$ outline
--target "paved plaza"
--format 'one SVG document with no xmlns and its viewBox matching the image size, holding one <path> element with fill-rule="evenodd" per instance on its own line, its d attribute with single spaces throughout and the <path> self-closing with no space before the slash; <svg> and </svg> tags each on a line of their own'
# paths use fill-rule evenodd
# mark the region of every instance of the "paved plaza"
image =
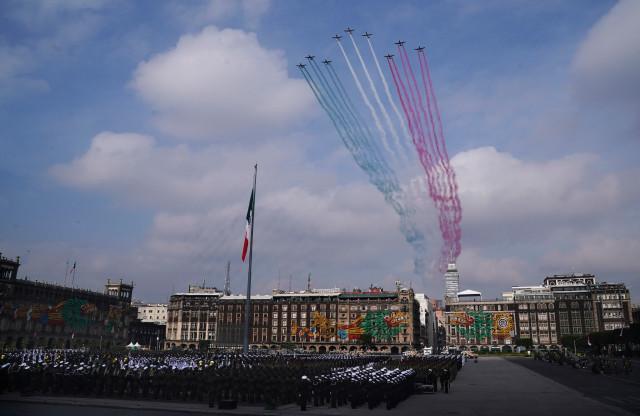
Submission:
<svg viewBox="0 0 640 416">
<path fill-rule="evenodd" d="M 495 357 L 481 357 L 478 363 L 468 362 L 453 383 L 450 395 L 442 393 L 413 396 L 389 411 L 382 406 L 370 411 L 365 406 L 354 410 L 345 407 L 336 409 L 310 407 L 305 413 L 309 415 L 352 415 L 375 414 L 420 415 L 488 415 L 496 416 L 533 415 L 626 415 L 639 414 L 640 386 L 637 382 L 618 377 L 592 375 L 589 371 L 557 366 L 544 362 L 523 358 L 506 359 Z M 23 397 L 14 394 L 0 396 L 0 415 L 7 416 L 48 415 L 53 416 L 84 416 L 89 413 L 93 416 L 126 415 L 153 416 L 168 416 L 185 414 L 250 415 L 272 414 L 277 415 L 300 414 L 299 408 L 292 405 L 284 406 L 275 411 L 266 411 L 261 407 L 244 407 L 229 411 L 213 410 L 202 404 L 150 401 L 133 401 L 110 399 L 81 399 L 54 397 Z"/>
</svg>

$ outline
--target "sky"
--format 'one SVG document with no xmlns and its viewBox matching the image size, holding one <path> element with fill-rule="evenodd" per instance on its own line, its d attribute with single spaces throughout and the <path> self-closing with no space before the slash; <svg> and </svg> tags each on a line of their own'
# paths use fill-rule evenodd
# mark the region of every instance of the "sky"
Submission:
<svg viewBox="0 0 640 416">
<path fill-rule="evenodd" d="M 426 45 L 462 209 L 462 252 L 457 260 L 462 289 L 475 289 L 492 299 L 515 285 L 541 284 L 545 276 L 558 273 L 594 273 L 600 281 L 626 283 L 636 304 L 640 298 L 640 164 L 640 1 L 512 1 L 284 1 L 254 0 L 160 1 L 8 0 L 0 2 L 0 251 L 4 257 L 21 257 L 20 277 L 63 284 L 70 264 L 77 263 L 73 285 L 100 291 L 108 278 L 135 282 L 134 297 L 149 302 L 166 302 L 169 295 L 195 284 L 223 287 L 227 260 L 231 262 L 231 286 L 234 294 L 246 291 L 247 264 L 240 259 L 254 164 L 258 164 L 252 292 L 269 294 L 273 288 L 302 290 L 310 272 L 312 288 L 366 288 L 372 285 L 392 289 L 396 279 L 435 299 L 444 296 L 443 275 L 434 264 L 442 244 L 436 214 L 428 195 L 416 195 L 414 221 L 425 237 L 422 253 L 410 245 L 401 231 L 399 216 L 356 163 L 297 68 L 307 54 L 330 59 L 364 118 L 370 122 L 333 35 L 351 26 L 357 34 L 369 31 L 379 57 L 394 51 L 394 42 L 402 38 L 411 47 Z M 394 164 L 403 179 L 423 176 L 414 155 L 404 165 Z M 415 269 L 415 258 L 422 257 L 430 267 Z"/>
</svg>

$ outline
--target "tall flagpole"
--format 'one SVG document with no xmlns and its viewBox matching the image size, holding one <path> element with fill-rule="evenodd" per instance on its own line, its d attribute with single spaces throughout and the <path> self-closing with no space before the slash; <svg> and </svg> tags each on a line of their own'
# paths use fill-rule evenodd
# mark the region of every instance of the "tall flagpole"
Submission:
<svg viewBox="0 0 640 416">
<path fill-rule="evenodd" d="M 243 352 L 247 355 L 249 348 L 249 321 L 251 313 L 251 287 L 252 265 L 252 256 L 253 238 L 255 219 L 256 184 L 257 180 L 257 163 L 254 168 L 253 194 L 251 212 L 251 225 L 249 247 L 249 260 L 248 271 L 247 292 L 245 308 L 244 336 L 243 343 Z"/>
</svg>

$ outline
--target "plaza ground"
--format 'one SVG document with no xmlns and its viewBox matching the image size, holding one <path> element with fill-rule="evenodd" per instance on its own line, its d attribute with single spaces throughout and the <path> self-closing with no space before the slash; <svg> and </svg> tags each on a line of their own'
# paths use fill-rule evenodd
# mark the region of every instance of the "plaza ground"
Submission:
<svg viewBox="0 0 640 416">
<path fill-rule="evenodd" d="M 427 415 L 490 415 L 494 416 L 533 415 L 640 415 L 640 385 L 634 377 L 595 375 L 588 370 L 571 368 L 525 358 L 481 357 L 478 363 L 468 362 L 452 385 L 450 394 L 441 393 L 413 396 L 390 411 L 381 406 L 371 411 L 364 406 L 354 410 L 348 407 L 334 409 L 310 407 L 306 415 L 361 415 L 368 414 Z M 242 407 L 236 410 L 224 411 L 209 408 L 202 404 L 172 402 L 50 397 L 21 397 L 15 394 L 0 396 L 0 416 L 17 416 L 43 415 L 52 416 L 109 416 L 116 415 L 149 416 L 168 416 L 188 414 L 245 415 L 286 415 L 301 414 L 299 407 L 291 405 L 283 406 L 275 411 L 266 411 L 261 407 Z"/>
</svg>

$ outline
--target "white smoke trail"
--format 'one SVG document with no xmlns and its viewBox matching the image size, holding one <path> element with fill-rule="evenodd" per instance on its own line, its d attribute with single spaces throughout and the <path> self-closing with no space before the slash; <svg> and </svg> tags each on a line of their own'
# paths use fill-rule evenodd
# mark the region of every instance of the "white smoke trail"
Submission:
<svg viewBox="0 0 640 416">
<path fill-rule="evenodd" d="M 404 161 L 408 160 L 405 153 L 403 153 L 399 138 L 393 125 L 386 109 L 381 100 L 376 87 L 366 65 L 359 49 L 351 33 L 348 33 L 356 53 L 369 84 L 377 105 L 386 121 L 389 130 L 395 141 L 396 146 L 399 151 L 398 153 L 404 156 Z M 383 139 L 386 140 L 386 134 Z"/>
<path fill-rule="evenodd" d="M 373 48 L 371 40 L 367 38 L 368 45 L 383 85 L 385 92 L 386 97 L 395 113 L 399 123 L 403 131 L 404 136 L 406 140 L 405 142 L 405 146 L 402 146 L 405 152 L 406 157 L 408 150 L 408 144 L 406 141 L 411 141 L 411 139 L 405 122 L 392 96 L 387 82 L 378 60 L 377 56 Z"/>
<path fill-rule="evenodd" d="M 394 155 L 386 139 L 386 133 L 378 117 L 375 109 L 371 103 L 363 88 L 361 83 L 355 71 L 347 54 L 340 41 L 337 41 L 339 47 L 347 63 L 349 69 L 355 82 L 359 92 L 369 110 L 380 133 L 382 140 L 383 145 L 389 154 Z"/>
</svg>

